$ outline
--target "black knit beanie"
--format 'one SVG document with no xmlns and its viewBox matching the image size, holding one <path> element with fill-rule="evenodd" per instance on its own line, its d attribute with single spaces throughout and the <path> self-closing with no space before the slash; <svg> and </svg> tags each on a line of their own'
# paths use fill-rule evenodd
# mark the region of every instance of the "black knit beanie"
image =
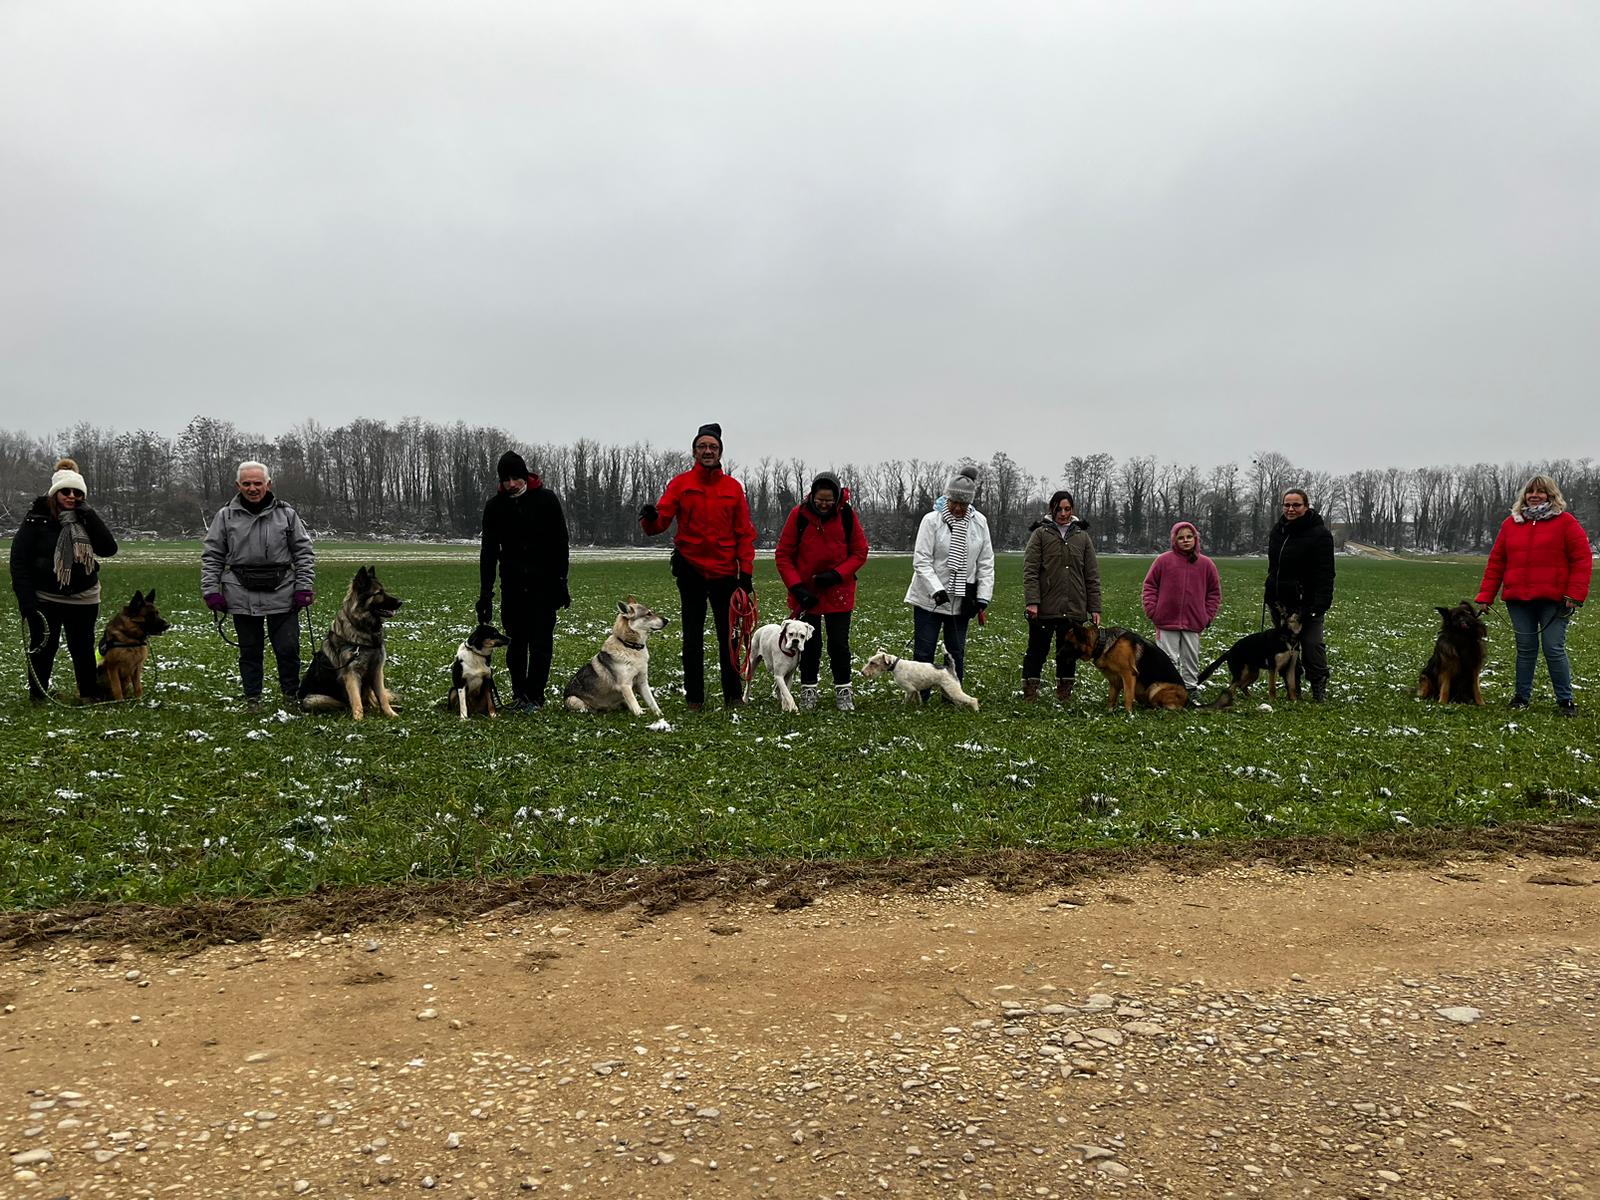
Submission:
<svg viewBox="0 0 1600 1200">
<path fill-rule="evenodd" d="M 698 442 L 703 436 L 710 436 L 716 439 L 720 451 L 723 447 L 722 430 L 719 423 L 708 423 L 700 426 L 693 441 Z"/>
<path fill-rule="evenodd" d="M 526 464 L 521 455 L 514 451 L 507 451 L 500 457 L 497 467 L 498 480 L 502 482 L 518 479 L 526 479 L 530 474 Z"/>
</svg>

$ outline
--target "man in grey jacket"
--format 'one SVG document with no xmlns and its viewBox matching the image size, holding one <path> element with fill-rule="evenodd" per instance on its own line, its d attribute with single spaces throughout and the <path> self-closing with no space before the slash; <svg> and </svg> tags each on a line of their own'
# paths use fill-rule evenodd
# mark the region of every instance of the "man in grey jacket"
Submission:
<svg viewBox="0 0 1600 1200">
<path fill-rule="evenodd" d="M 210 523 L 203 545 L 201 579 L 204 602 L 214 613 L 231 613 L 240 651 L 240 676 L 247 704 L 260 702 L 263 687 L 265 642 L 270 638 L 276 661 L 280 689 L 285 697 L 294 697 L 300 678 L 300 652 L 297 613 L 313 604 L 315 564 L 312 540 L 295 509 L 274 497 L 268 470 L 260 461 L 240 462 L 236 475 L 238 494 L 217 512 Z"/>
</svg>

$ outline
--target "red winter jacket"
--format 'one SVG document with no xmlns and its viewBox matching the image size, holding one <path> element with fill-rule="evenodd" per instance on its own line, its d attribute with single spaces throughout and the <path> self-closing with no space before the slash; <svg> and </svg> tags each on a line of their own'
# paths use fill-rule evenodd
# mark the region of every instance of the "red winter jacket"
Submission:
<svg viewBox="0 0 1600 1200">
<path fill-rule="evenodd" d="M 1157 557 L 1148 572 L 1143 585 L 1142 599 L 1145 612 L 1157 629 L 1203 632 L 1214 620 L 1220 605 L 1220 584 L 1218 571 L 1212 559 L 1198 552 L 1198 530 L 1190 522 L 1179 522 L 1172 527 L 1171 536 L 1175 548 Z M 1179 552 L 1175 545 L 1176 536 L 1181 529 L 1195 530 L 1196 548 L 1192 558 Z"/>
<path fill-rule="evenodd" d="M 663 533 L 676 518 L 675 549 L 708 580 L 753 573 L 756 534 L 742 485 L 719 467 L 707 469 L 697 465 L 671 479 L 656 506 L 658 518 L 653 522 L 641 518 L 641 527 L 648 536 Z"/>
<path fill-rule="evenodd" d="M 1532 522 L 1515 514 L 1504 521 L 1493 545 L 1476 599 L 1479 604 L 1491 604 L 1502 587 L 1504 599 L 1512 601 L 1559 600 L 1568 597 L 1580 603 L 1587 598 L 1593 565 L 1589 541 L 1578 520 L 1568 511 L 1551 518 Z"/>
<path fill-rule="evenodd" d="M 788 517 L 775 551 L 777 569 L 785 586 L 803 585 L 819 600 L 808 612 L 835 613 L 853 611 L 855 605 L 856 575 L 868 557 L 869 545 L 857 513 L 851 510 L 847 530 L 843 506 L 838 506 L 825 520 L 807 502 L 795 507 Z M 817 574 L 829 569 L 837 570 L 842 577 L 841 582 L 825 589 L 812 582 Z M 798 613 L 800 607 L 791 592 L 787 598 L 791 612 Z"/>
</svg>

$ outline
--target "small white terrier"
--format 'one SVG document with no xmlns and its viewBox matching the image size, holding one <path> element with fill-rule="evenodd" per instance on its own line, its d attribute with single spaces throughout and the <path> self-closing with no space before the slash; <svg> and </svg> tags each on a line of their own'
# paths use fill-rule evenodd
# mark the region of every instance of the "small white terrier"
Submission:
<svg viewBox="0 0 1600 1200">
<path fill-rule="evenodd" d="M 953 672 L 947 668 L 893 655 L 881 649 L 869 658 L 862 669 L 863 676 L 871 679 L 887 673 L 904 690 L 907 704 L 920 704 L 922 691 L 938 689 L 952 703 L 975 712 L 980 708 L 978 700 L 965 692 Z"/>
<path fill-rule="evenodd" d="M 788 618 L 782 622 L 763 625 L 754 632 L 751 639 L 753 663 L 750 680 L 746 681 L 745 698 L 747 702 L 758 665 L 764 664 L 773 676 L 774 686 L 782 711 L 793 713 L 800 711 L 789 686 L 789 679 L 797 671 L 805 645 L 816 631 L 808 622 Z"/>
</svg>

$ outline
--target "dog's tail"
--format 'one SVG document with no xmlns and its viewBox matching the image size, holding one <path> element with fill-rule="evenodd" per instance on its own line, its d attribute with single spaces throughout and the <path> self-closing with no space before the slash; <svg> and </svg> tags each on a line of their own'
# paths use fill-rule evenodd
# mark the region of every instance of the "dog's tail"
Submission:
<svg viewBox="0 0 1600 1200">
<path fill-rule="evenodd" d="M 1196 684 L 1197 686 L 1206 682 L 1227 660 L 1227 655 L 1225 654 L 1208 665 L 1197 678 Z"/>
</svg>

